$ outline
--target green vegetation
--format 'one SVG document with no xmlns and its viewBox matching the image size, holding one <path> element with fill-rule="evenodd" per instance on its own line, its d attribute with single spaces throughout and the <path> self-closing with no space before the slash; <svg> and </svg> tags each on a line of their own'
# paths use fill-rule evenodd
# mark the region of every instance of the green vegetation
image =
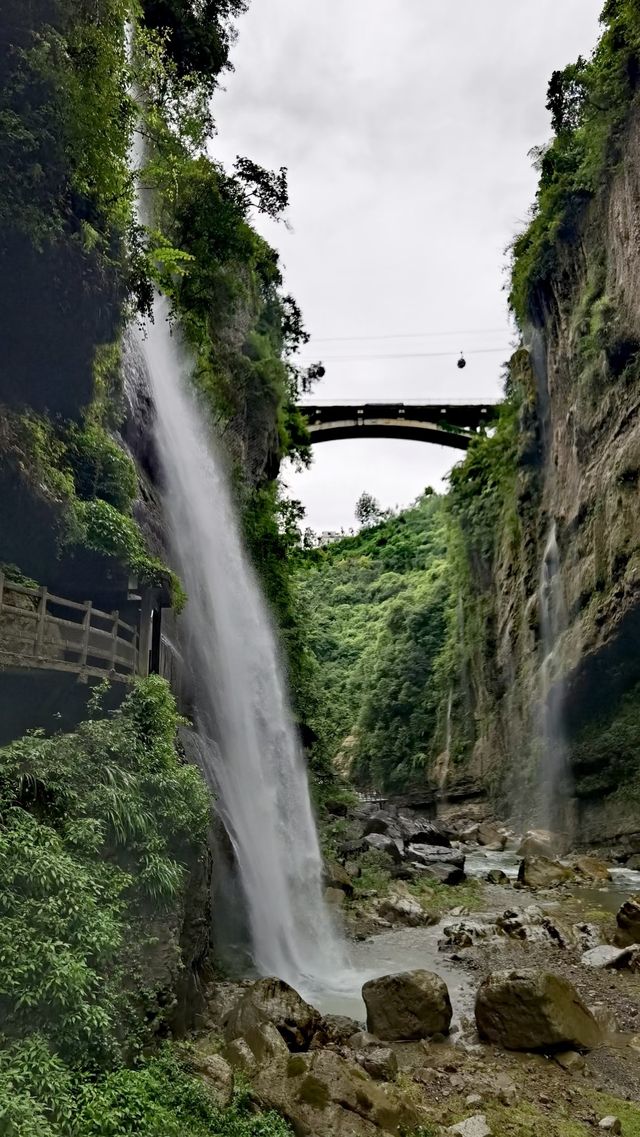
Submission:
<svg viewBox="0 0 640 1137">
<path fill-rule="evenodd" d="M 0 900 L 0 1005 L 3 1011 L 0 1038 L 0 1118 L 13 1120 L 16 1133 L 31 1133 L 20 1113 L 32 1097 L 34 1112 L 61 1123 L 69 1117 L 64 1098 L 77 1079 L 120 1064 L 138 1054 L 163 1026 L 167 989 L 182 967 L 178 938 L 169 930 L 187 875 L 204 855 L 209 812 L 208 797 L 197 771 L 180 760 L 175 751 L 177 717 L 173 700 L 164 681 L 154 677 L 139 683 L 116 714 L 104 715 L 96 698 L 91 718 L 70 735 L 47 738 L 36 732 L 0 751 L 0 874 L 3 884 Z M 163 929 L 164 944 L 157 951 L 154 926 Z"/>
<path fill-rule="evenodd" d="M 513 244 L 514 261 L 510 300 L 514 312 L 523 326 L 532 319 L 540 324 L 546 307 L 545 299 L 550 279 L 559 264 L 563 246 L 577 241 L 586 206 L 604 185 L 611 170 L 620 159 L 628 114 L 640 82 L 640 17 L 636 0 L 607 0 L 601 18 L 605 29 L 599 43 L 589 60 L 582 59 L 551 76 L 547 106 L 551 113 L 554 137 L 550 145 L 541 147 L 536 154 L 540 180 L 532 221 L 525 232 Z"/>
<path fill-rule="evenodd" d="M 620 788 L 621 801 L 628 801 L 631 794 L 640 798 L 640 713 L 639 704 L 640 686 L 636 685 L 599 717 L 586 722 L 571 746 L 570 757 L 575 780 L 576 793 L 579 797 L 592 798 L 614 793 Z"/>
<path fill-rule="evenodd" d="M 319 665 L 323 697 L 319 733 L 328 752 L 363 785 L 399 788 L 415 775 L 424 778 L 434 757 L 446 742 L 446 724 L 441 713 L 449 694 L 454 660 L 450 634 L 456 620 L 447 557 L 447 517 L 444 501 L 428 493 L 409 511 L 364 529 L 356 536 L 303 554 L 299 582 L 300 602 L 310 624 L 309 645 Z"/>
</svg>

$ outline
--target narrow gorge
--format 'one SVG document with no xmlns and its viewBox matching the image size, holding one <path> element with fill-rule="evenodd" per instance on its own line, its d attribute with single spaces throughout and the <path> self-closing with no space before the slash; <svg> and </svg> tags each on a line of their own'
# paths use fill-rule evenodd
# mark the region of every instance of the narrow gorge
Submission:
<svg viewBox="0 0 640 1137">
<path fill-rule="evenodd" d="M 280 255 L 262 234 L 288 218 L 288 170 L 268 170 L 248 156 L 223 165 L 216 118 L 248 3 L 238 0 L 6 0 L 0 13 L 0 309 L 4 344 L 0 402 L 0 1133 L 11 1137 L 413 1137 L 584 1137 L 593 1131 L 640 1135 L 640 675 L 634 632 L 639 621 L 640 317 L 636 294 L 640 263 L 640 11 L 636 0 L 607 0 L 594 53 L 552 76 L 547 97 L 554 137 L 534 155 L 540 184 L 527 228 L 513 240 L 509 303 L 516 337 L 499 404 L 442 404 L 433 424 L 425 398 L 416 436 L 463 450 L 442 494 L 426 488 L 408 508 L 384 511 L 364 493 L 358 532 L 317 538 L 287 490 L 284 469 L 308 466 L 319 437 L 308 407 L 326 367 L 312 358 L 300 307 L 287 291 Z M 371 432 L 408 429 L 404 403 L 388 404 Z"/>
</svg>

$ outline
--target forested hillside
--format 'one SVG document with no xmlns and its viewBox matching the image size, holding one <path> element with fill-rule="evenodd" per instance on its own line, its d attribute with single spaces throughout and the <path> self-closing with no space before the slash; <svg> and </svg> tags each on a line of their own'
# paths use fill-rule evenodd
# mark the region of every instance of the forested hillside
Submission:
<svg viewBox="0 0 640 1137">
<path fill-rule="evenodd" d="M 456 662 L 454 658 L 456 603 L 447 556 L 449 522 L 444 500 L 428 492 L 410 509 L 385 521 L 364 527 L 359 534 L 304 553 L 298 588 L 309 626 L 309 644 L 319 665 L 318 679 L 322 695 L 322 739 L 329 753 L 338 757 L 339 767 L 360 784 L 380 788 L 404 788 L 414 779 L 424 779 L 448 744 L 446 711 Z"/>
</svg>

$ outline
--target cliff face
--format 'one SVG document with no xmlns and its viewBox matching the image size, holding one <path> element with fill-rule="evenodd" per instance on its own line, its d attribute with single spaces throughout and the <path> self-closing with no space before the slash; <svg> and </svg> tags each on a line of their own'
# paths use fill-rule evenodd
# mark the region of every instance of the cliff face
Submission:
<svg viewBox="0 0 640 1137">
<path fill-rule="evenodd" d="M 468 641 L 478 739 L 463 772 L 485 782 L 516 816 L 531 820 L 531 799 L 541 774 L 540 725 L 544 702 L 559 706 L 562 736 L 552 744 L 567 747 L 578 839 L 604 840 L 640 830 L 640 712 L 631 693 L 640 680 L 640 381 L 640 112 L 636 107 L 629 116 L 619 164 L 583 212 L 571 240 L 556 240 L 554 269 L 536 289 L 530 305 L 531 322 L 524 335 L 527 351 L 519 351 L 511 362 L 511 385 L 517 389 L 520 403 L 518 430 L 514 437 L 515 475 L 510 502 L 497 528 L 491 581 L 470 558 L 471 581 L 481 598 L 466 597 L 467 610 L 480 616 L 481 633 Z M 546 665 L 551 687 L 544 691 L 543 663 L 550 646 L 545 636 L 541 582 L 552 533 L 557 543 L 557 565 L 551 566 L 562 611 L 556 626 L 554 656 Z"/>
</svg>

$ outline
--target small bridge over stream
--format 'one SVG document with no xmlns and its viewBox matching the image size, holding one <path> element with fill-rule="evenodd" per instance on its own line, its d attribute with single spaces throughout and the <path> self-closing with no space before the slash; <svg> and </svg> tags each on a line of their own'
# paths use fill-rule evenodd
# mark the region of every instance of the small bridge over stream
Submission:
<svg viewBox="0 0 640 1137">
<path fill-rule="evenodd" d="M 441 402 L 423 400 L 399 402 L 320 402 L 301 404 L 299 408 L 307 420 L 312 445 L 324 442 L 357 438 L 395 438 L 419 441 L 463 450 L 467 449 L 474 435 L 490 426 L 496 420 L 499 404 L 494 400 L 479 402 L 457 401 Z"/>
</svg>

